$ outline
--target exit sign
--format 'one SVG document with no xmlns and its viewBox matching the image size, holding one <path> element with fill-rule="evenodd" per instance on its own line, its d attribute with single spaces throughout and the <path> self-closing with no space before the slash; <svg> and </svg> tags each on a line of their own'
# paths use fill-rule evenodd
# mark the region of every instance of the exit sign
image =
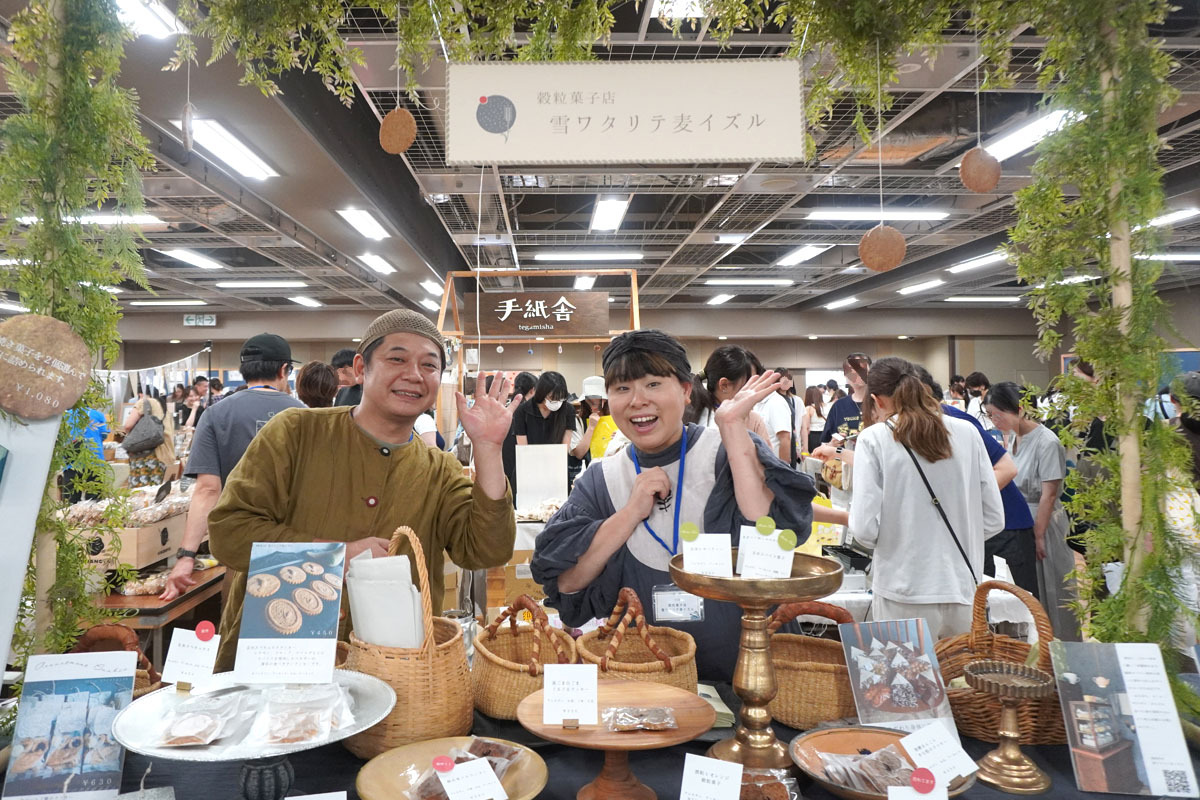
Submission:
<svg viewBox="0 0 1200 800">
<path fill-rule="evenodd" d="M 185 314 L 183 317 L 183 325 L 186 327 L 216 327 L 216 314 Z"/>
</svg>

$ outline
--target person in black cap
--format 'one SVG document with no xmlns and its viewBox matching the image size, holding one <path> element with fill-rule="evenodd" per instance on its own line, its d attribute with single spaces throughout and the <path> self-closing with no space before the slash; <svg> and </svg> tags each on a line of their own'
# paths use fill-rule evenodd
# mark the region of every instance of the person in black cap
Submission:
<svg viewBox="0 0 1200 800">
<path fill-rule="evenodd" d="M 717 409 L 715 429 L 682 422 L 691 392 L 693 376 L 684 348 L 674 338 L 658 330 L 638 330 L 617 336 L 603 353 L 604 379 L 612 418 L 631 444 L 581 473 L 565 503 L 537 538 L 531 566 L 533 576 L 546 590 L 547 604 L 558 609 L 565 624 L 575 626 L 609 615 L 623 587 L 632 587 L 644 601 L 653 623 L 685 630 L 696 639 L 697 667 L 702 679 L 729 680 L 733 673 L 742 612 L 736 605 L 696 598 L 672 586 L 667 563 L 680 549 L 680 524 L 694 522 L 703 532 L 730 533 L 736 546 L 741 526 L 769 514 L 780 529 L 793 529 L 799 543 L 809 536 L 815 487 L 811 477 L 791 469 L 761 440 L 752 439 L 745 422 L 754 405 L 779 387 L 779 377 L 771 371 L 749 378 L 736 394 Z"/>
<path fill-rule="evenodd" d="M 356 406 L 361 402 L 362 394 L 362 384 L 355 374 L 354 369 L 354 358 L 356 351 L 350 348 L 344 348 L 337 351 L 330 362 L 338 375 L 339 389 L 333 403 L 334 406 Z"/>
<path fill-rule="evenodd" d="M 161 598 L 171 601 L 195 582 L 191 579 L 195 555 L 208 530 L 208 515 L 217 502 L 226 481 L 259 429 L 278 413 L 286 408 L 304 408 L 304 404 L 289 394 L 288 378 L 294 363 L 288 342 L 278 335 L 263 332 L 248 339 L 241 348 L 239 368 L 247 387 L 210 406 L 197 425 L 184 475 L 196 478 L 183 541 Z"/>
</svg>

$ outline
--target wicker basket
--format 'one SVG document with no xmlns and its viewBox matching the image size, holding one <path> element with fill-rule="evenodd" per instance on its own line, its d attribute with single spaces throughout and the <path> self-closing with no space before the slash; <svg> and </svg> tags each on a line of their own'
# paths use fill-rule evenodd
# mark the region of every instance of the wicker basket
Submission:
<svg viewBox="0 0 1200 800">
<path fill-rule="evenodd" d="M 469 671 L 461 628 L 456 621 L 441 617 L 433 617 L 427 569 L 423 549 L 415 533 L 409 527 L 400 527 L 393 533 L 388 553 L 395 556 L 402 541 L 407 537 L 417 567 L 425 638 L 419 648 L 399 648 L 378 646 L 363 642 L 351 632 L 348 644 L 339 642 L 339 651 L 345 654 L 343 667 L 381 678 L 396 691 L 396 705 L 386 718 L 376 725 L 345 740 L 345 746 L 358 757 L 368 759 L 401 745 L 430 739 L 464 735 L 470 730 L 473 720 Z"/>
<path fill-rule="evenodd" d="M 543 688 L 543 660 L 541 656 L 542 639 L 550 641 L 558 663 L 572 664 L 576 662 L 575 641 L 564 631 L 551 627 L 543 609 L 528 595 L 522 595 L 475 639 L 475 656 L 471 678 L 475 706 L 481 713 L 497 719 L 516 719 L 517 706 L 526 697 Z M 525 610 L 532 616 L 532 627 L 517 626 L 518 616 Z M 507 628 L 500 627 L 506 618 L 510 622 Z"/>
<path fill-rule="evenodd" d="M 815 615 L 841 623 L 854 622 L 853 618 L 846 609 L 820 602 L 797 602 L 778 607 L 771 617 L 768 628 L 772 633 L 770 649 L 778 687 L 777 694 L 768 707 L 774 719 L 796 729 L 807 730 L 822 722 L 856 716 L 856 708 L 843 648 L 840 642 L 800 635 L 775 633 L 781 626 L 802 615 Z"/>
<path fill-rule="evenodd" d="M 581 662 L 597 664 L 603 677 L 667 684 L 695 693 L 697 689 L 696 644 L 691 634 L 668 627 L 653 627 L 646 625 L 642 604 L 634 590 L 628 587 L 622 588 L 611 617 L 597 629 L 581 636 L 578 641 Z M 639 637 L 624 637 L 630 621 L 634 624 Z"/>
<path fill-rule="evenodd" d="M 137 653 L 133 691 L 132 696 L 136 699 L 160 688 L 164 685 L 159 674 L 141 648 L 137 632 L 125 625 L 118 623 L 102 623 L 91 627 L 83 633 L 70 652 L 75 653 L 118 651 L 124 650 Z"/>
<path fill-rule="evenodd" d="M 1053 675 L 1049 646 L 1053 636 L 1050 622 L 1038 600 L 1025 590 L 1005 582 L 987 581 L 976 587 L 970 632 L 946 638 L 936 643 L 935 650 L 959 734 L 997 743 L 1001 709 L 1001 704 L 996 696 L 968 688 L 949 688 L 950 681 L 963 675 L 966 665 L 975 661 L 991 659 L 1024 664 L 1032 645 L 1006 636 L 992 633 L 987 626 L 987 594 L 994 589 L 1012 593 L 1031 611 L 1038 635 L 1036 667 Z M 1018 711 L 1020 742 L 1026 745 L 1059 745 L 1067 742 L 1058 696 L 1056 692 L 1049 697 L 1021 703 Z"/>
</svg>

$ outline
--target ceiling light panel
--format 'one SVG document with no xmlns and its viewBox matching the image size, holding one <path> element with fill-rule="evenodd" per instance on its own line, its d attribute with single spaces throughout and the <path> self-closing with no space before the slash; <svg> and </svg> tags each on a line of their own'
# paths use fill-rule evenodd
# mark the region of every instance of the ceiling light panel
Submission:
<svg viewBox="0 0 1200 800">
<path fill-rule="evenodd" d="M 295 296 L 287 298 L 292 302 L 310 308 L 315 308 L 323 306 L 324 304 L 314 298 L 304 296 Z"/>
<path fill-rule="evenodd" d="M 777 262 L 775 266 L 787 267 L 791 267 L 809 260 L 833 247 L 835 245 L 827 244 L 808 244 L 795 249 L 790 252 Z"/>
<path fill-rule="evenodd" d="M 615 231 L 619 228 L 631 201 L 631 197 L 598 197 L 594 204 L 590 227 L 591 231 Z"/>
<path fill-rule="evenodd" d="M 849 297 L 843 299 L 831 302 L 825 305 L 826 310 L 834 310 L 846 307 L 854 304 L 858 302 L 858 297 Z"/>
<path fill-rule="evenodd" d="M 592 289 L 596 281 L 597 276 L 593 275 L 580 275 L 575 277 L 574 285 L 574 289 L 578 291 L 587 291 Z"/>
<path fill-rule="evenodd" d="M 538 253 L 533 256 L 534 261 L 577 261 L 581 262 L 594 261 L 627 261 L 642 260 L 645 255 L 639 252 L 627 251 L 615 251 L 611 252 L 599 251 L 582 251 L 576 252 L 563 251 L 559 252 L 546 252 Z"/>
<path fill-rule="evenodd" d="M 985 266 L 1005 261 L 1007 257 L 1005 253 L 1000 251 L 996 251 L 961 262 L 953 266 L 949 267 L 946 271 L 955 274 L 979 268 Z"/>
<path fill-rule="evenodd" d="M 230 281 L 219 281 L 214 284 L 217 288 L 228 289 L 275 289 L 306 288 L 308 284 L 302 281 L 294 280 L 234 280 Z"/>
<path fill-rule="evenodd" d="M 443 287 L 434 281 L 426 280 L 420 283 L 420 286 L 427 292 L 432 295 L 440 297 L 443 293 Z"/>
<path fill-rule="evenodd" d="M 711 298 L 707 302 L 708 305 L 720 305 L 725 303 L 737 296 L 733 294 L 718 294 Z"/>
<path fill-rule="evenodd" d="M 987 144 L 983 148 L 1000 162 L 1031 148 L 1048 136 L 1058 131 L 1067 123 L 1072 122 L 1081 116 L 1064 110 L 1057 110 L 1036 119 L 1010 133 Z"/>
<path fill-rule="evenodd" d="M 1021 295 L 989 296 L 971 296 L 964 295 L 960 296 L 944 298 L 944 302 L 969 303 L 1003 303 L 1018 302 L 1022 300 Z"/>
<path fill-rule="evenodd" d="M 935 279 L 898 289 L 897 293 L 903 295 L 911 295 L 929 290 L 945 284 L 945 281 L 941 279 Z"/>
<path fill-rule="evenodd" d="M 432 312 L 438 312 L 440 309 L 439 305 L 433 301 L 427 298 L 422 298 L 419 302 L 422 307 Z"/>
<path fill-rule="evenodd" d="M 361 261 L 378 274 L 385 275 L 391 274 L 396 272 L 395 268 L 386 260 L 380 256 L 373 254 L 364 254 L 358 258 Z"/>
<path fill-rule="evenodd" d="M 787 279 L 753 278 L 714 278 L 705 280 L 706 285 L 719 286 L 790 286 L 795 282 Z"/>
<path fill-rule="evenodd" d="M 209 257 L 191 250 L 185 249 L 171 249 L 167 250 L 158 250 L 158 252 L 202 269 L 211 270 L 226 269 L 225 265 Z"/>
<path fill-rule="evenodd" d="M 839 208 L 815 209 L 809 212 L 806 218 L 810 220 L 825 221 L 937 221 L 945 219 L 949 216 L 949 212 L 940 210 L 889 208 L 881 209 L 877 208 Z"/>
<path fill-rule="evenodd" d="M 387 239 L 390 235 L 371 212 L 361 209 L 340 209 L 336 212 L 363 236 L 370 239 L 376 240 Z"/>
<path fill-rule="evenodd" d="M 193 141 L 205 149 L 216 159 L 242 176 L 256 181 L 278 176 L 277 172 L 243 142 L 220 123 L 211 119 L 192 119 L 192 133 Z M 182 120 L 172 120 L 172 124 L 182 132 Z"/>
<path fill-rule="evenodd" d="M 139 36 L 144 35 L 156 38 L 164 38 L 179 33 L 185 33 L 188 29 L 169 10 L 156 0 L 117 0 L 118 14 L 122 22 L 129 27 Z"/>
<path fill-rule="evenodd" d="M 201 300 L 187 300 L 181 299 L 179 300 L 152 300 L 130 301 L 128 305 L 135 306 L 153 307 L 160 306 L 164 307 L 177 306 L 205 306 L 208 302 Z"/>
</svg>

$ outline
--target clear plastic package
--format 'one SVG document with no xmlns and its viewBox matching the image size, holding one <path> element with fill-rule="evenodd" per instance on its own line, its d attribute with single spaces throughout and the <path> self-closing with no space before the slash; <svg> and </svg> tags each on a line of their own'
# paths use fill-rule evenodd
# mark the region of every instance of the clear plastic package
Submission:
<svg viewBox="0 0 1200 800">
<path fill-rule="evenodd" d="M 503 780 L 506 773 L 524 757 L 524 750 L 504 742 L 483 737 L 473 737 L 467 749 L 453 748 L 446 754 L 457 764 L 481 758 L 488 761 L 499 780 Z M 432 767 L 428 767 L 418 775 L 404 795 L 405 800 L 448 800 L 436 771 Z M 409 772 L 416 772 L 415 768 Z"/>
<path fill-rule="evenodd" d="M 82 762 L 84 736 L 87 726 L 88 695 L 84 691 L 65 697 L 60 711 L 54 725 L 54 733 L 44 761 L 45 775 L 68 774 L 78 772 Z"/>
<path fill-rule="evenodd" d="M 13 740 L 11 757 L 8 770 L 10 780 L 29 779 L 39 777 L 43 774 L 44 762 L 51 743 L 51 737 L 55 719 L 64 699 L 62 695 L 43 695 L 33 699 L 33 706 L 27 714 L 23 713 L 18 718 Z"/>
<path fill-rule="evenodd" d="M 886 795 L 888 786 L 908 786 L 914 768 L 893 744 L 883 748 L 867 755 L 849 755 L 820 753 L 826 777 L 832 782 L 851 789 Z"/>
<path fill-rule="evenodd" d="M 121 767 L 122 748 L 115 740 L 112 734 L 112 725 L 116 715 L 116 709 L 103 702 L 97 703 L 97 696 L 93 695 L 87 714 L 87 727 L 84 739 L 83 773 L 96 772 L 119 771 Z"/>
<path fill-rule="evenodd" d="M 603 710 L 602 715 L 602 722 L 609 731 L 665 730 L 675 729 L 677 725 L 672 709 L 661 707 L 611 707 Z"/>
<path fill-rule="evenodd" d="M 233 693 L 213 697 L 201 696 L 189 698 L 181 703 L 169 713 L 161 732 L 161 745 L 165 747 L 207 745 L 228 735 L 236 726 L 236 722 L 243 705 L 242 693 Z"/>
<path fill-rule="evenodd" d="M 754 769 L 748 768 L 743 770 L 742 783 L 739 800 L 803 800 L 797 781 L 787 769 Z"/>
<path fill-rule="evenodd" d="M 332 729 L 335 712 L 345 713 L 342 692 L 336 684 L 323 684 L 298 688 L 272 688 L 265 692 L 265 713 L 267 722 L 266 741 L 272 744 L 287 744 L 318 741 L 326 739 Z"/>
</svg>

